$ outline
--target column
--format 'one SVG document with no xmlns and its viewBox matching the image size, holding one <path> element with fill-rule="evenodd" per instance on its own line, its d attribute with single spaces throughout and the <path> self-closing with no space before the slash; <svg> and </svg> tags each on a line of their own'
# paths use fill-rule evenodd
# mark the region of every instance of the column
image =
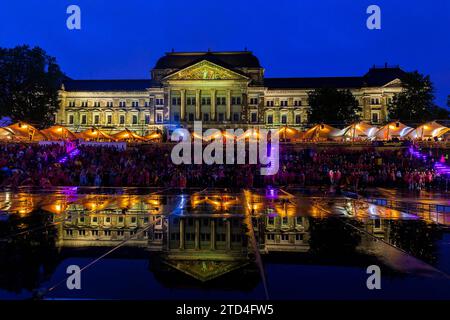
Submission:
<svg viewBox="0 0 450 320">
<path fill-rule="evenodd" d="M 167 221 L 167 228 L 163 234 L 163 244 L 165 243 L 166 250 L 170 250 L 170 243 L 172 238 L 171 235 L 171 230 L 170 226 L 171 222 L 170 217 L 164 220 L 164 216 L 161 216 L 162 222 L 163 227 L 164 225 L 165 220 Z"/>
<path fill-rule="evenodd" d="M 60 124 L 65 124 L 67 121 L 66 111 L 65 107 L 66 101 L 65 95 L 63 99 L 61 99 L 60 106 L 60 110 L 59 115 L 59 117 L 57 112 L 57 117 L 56 122 Z"/>
<path fill-rule="evenodd" d="M 226 222 L 226 249 L 229 250 L 231 249 L 231 223 L 229 219 Z"/>
<path fill-rule="evenodd" d="M 182 218 L 181 217 L 179 222 L 180 224 L 179 229 L 180 227 L 180 244 L 179 249 L 184 249 L 185 245 L 184 246 L 185 240 L 184 230 L 185 228 L 184 223 L 184 219 Z"/>
<path fill-rule="evenodd" d="M 211 91 L 211 121 L 215 121 L 216 119 L 216 91 L 217 90 L 213 89 Z"/>
<path fill-rule="evenodd" d="M 113 109 L 113 115 L 112 124 L 114 127 L 118 127 L 117 126 L 119 122 L 119 113 L 117 109 Z"/>
<path fill-rule="evenodd" d="M 172 115 L 172 98 L 171 91 L 173 91 L 169 89 L 168 92 L 167 96 L 167 100 L 168 100 L 166 104 L 168 109 L 167 112 L 168 115 L 168 119 L 169 123 L 171 122 L 173 118 Z M 164 123 L 165 121 L 167 119 L 164 119 Z"/>
<path fill-rule="evenodd" d="M 227 90 L 227 96 L 226 103 L 227 101 L 226 108 L 226 120 L 229 121 L 231 120 L 231 90 Z"/>
<path fill-rule="evenodd" d="M 181 121 L 185 121 L 186 107 L 185 102 L 186 104 L 186 97 L 185 99 L 186 91 L 187 90 L 183 89 L 181 91 L 181 100 L 180 115 L 180 119 Z"/>
<path fill-rule="evenodd" d="M 210 246 L 211 250 L 215 250 L 216 247 L 215 243 L 216 237 L 215 239 L 216 234 L 215 229 L 215 220 L 213 219 L 210 220 L 211 225 L 210 238 Z"/>
<path fill-rule="evenodd" d="M 195 248 L 196 250 L 200 249 L 200 223 L 199 219 L 196 219 L 195 222 Z"/>
<path fill-rule="evenodd" d="M 200 92 L 201 93 L 199 89 L 197 89 L 196 92 L 196 104 L 195 108 L 196 112 L 195 119 L 197 120 L 201 120 L 201 100 L 200 102 L 201 96 Z"/>
</svg>

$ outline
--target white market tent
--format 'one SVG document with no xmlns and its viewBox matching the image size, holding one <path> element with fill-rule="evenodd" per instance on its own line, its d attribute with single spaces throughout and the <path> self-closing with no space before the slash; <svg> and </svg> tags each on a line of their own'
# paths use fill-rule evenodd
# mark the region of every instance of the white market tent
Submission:
<svg viewBox="0 0 450 320">
<path fill-rule="evenodd" d="M 408 134 L 414 129 L 402 123 L 397 121 L 398 122 L 393 122 L 389 123 L 382 127 L 375 133 L 374 138 L 377 140 L 391 140 L 395 138 L 400 139 L 406 139 Z"/>
<path fill-rule="evenodd" d="M 303 140 L 310 141 L 326 141 L 333 138 L 340 130 L 331 126 L 324 124 L 319 124 L 315 126 L 302 133 L 301 139 Z"/>
<path fill-rule="evenodd" d="M 375 135 L 379 128 L 377 127 L 362 121 L 362 122 L 352 124 L 348 126 L 336 133 L 333 137 L 338 140 L 353 141 L 361 141 L 368 140 L 372 139 Z"/>
<path fill-rule="evenodd" d="M 420 126 L 408 133 L 408 138 L 413 139 L 426 140 L 432 138 L 430 139 L 438 138 L 450 131 L 450 128 L 441 125 L 435 121 L 433 121 L 424 124 Z"/>
<path fill-rule="evenodd" d="M 5 127 L 4 126 L 0 132 L 0 139 L 4 139 L 16 141 L 27 142 L 32 142 L 41 141 L 46 139 L 45 135 L 41 133 L 38 129 L 27 123 L 23 122 L 18 122 Z"/>
</svg>

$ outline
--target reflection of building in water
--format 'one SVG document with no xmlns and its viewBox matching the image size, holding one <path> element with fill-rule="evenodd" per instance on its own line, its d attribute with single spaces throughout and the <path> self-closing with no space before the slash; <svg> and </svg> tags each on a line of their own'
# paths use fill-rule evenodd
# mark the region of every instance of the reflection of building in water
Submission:
<svg viewBox="0 0 450 320">
<path fill-rule="evenodd" d="M 126 246 L 147 247 L 150 239 L 155 239 L 162 238 L 162 225 L 165 220 L 161 218 L 164 208 L 168 207 L 165 199 L 156 197 L 140 199 L 136 197 L 120 197 L 103 199 L 100 197 L 87 197 L 87 199 L 69 205 L 63 215 L 55 215 L 54 220 L 63 220 L 58 226 L 59 228 L 58 245 L 69 247 L 92 246 L 114 246 L 125 240 L 129 239 L 125 244 Z M 151 224 L 153 226 L 151 236 L 148 228 Z"/>
<path fill-rule="evenodd" d="M 303 216 L 289 216 L 269 215 L 265 217 L 265 227 L 264 248 L 266 252 L 276 252 L 280 251 L 289 252 L 307 252 L 309 249 L 309 225 L 308 218 Z"/>
<path fill-rule="evenodd" d="M 204 281 L 212 279 L 241 267 L 249 263 L 247 244 L 242 216 L 208 214 L 206 213 L 201 215 L 192 215 L 188 214 L 184 216 L 172 215 L 165 218 L 164 228 L 166 228 L 162 244 L 158 239 L 150 240 L 150 248 L 155 250 L 156 246 L 152 245 L 152 242 L 161 243 L 161 249 L 157 250 L 160 254 L 161 259 L 164 264 L 189 275 L 199 280 Z"/>
<path fill-rule="evenodd" d="M 153 215 L 134 213 L 119 213 L 97 212 L 89 215 L 81 214 L 72 214 L 68 212 L 66 218 L 59 226 L 59 231 L 58 244 L 61 246 L 71 247 L 90 246 L 114 246 L 127 239 L 132 238 L 125 244 L 128 246 L 135 246 L 146 247 L 148 243 L 149 235 L 148 231 L 138 232 L 144 228 L 150 223 L 160 224 L 162 221 L 157 215 Z"/>
</svg>

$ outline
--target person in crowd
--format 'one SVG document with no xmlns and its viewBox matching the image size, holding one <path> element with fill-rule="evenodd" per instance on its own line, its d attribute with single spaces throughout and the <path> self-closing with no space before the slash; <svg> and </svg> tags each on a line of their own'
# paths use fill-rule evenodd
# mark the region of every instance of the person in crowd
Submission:
<svg viewBox="0 0 450 320">
<path fill-rule="evenodd" d="M 434 162 L 447 162 L 448 158 L 440 150 L 430 149 L 426 159 L 414 157 L 407 148 L 401 149 L 384 149 L 370 148 L 358 149 L 334 147 L 330 148 L 302 148 L 280 149 L 280 169 L 277 175 L 269 176 L 260 176 L 260 165 L 244 164 L 240 165 L 220 164 L 209 165 L 203 164 L 175 165 L 170 158 L 171 146 L 166 144 L 130 145 L 124 150 L 110 147 L 78 146 L 80 152 L 75 156 L 68 158 L 65 147 L 58 145 L 45 145 L 10 143 L 0 145 L 0 187 L 37 186 L 43 188 L 58 186 L 153 187 L 175 187 L 183 189 L 191 187 L 211 187 L 250 188 L 271 185 L 285 186 L 289 185 L 329 187 L 336 192 L 342 190 L 363 191 L 370 187 L 392 187 L 403 188 L 413 191 L 440 189 L 445 187 L 448 176 L 444 176 L 434 170 Z"/>
</svg>

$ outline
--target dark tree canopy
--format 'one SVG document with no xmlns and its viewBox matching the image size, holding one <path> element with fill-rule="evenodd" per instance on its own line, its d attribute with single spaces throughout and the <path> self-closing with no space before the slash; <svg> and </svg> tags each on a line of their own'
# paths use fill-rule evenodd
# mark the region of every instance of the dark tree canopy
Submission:
<svg viewBox="0 0 450 320">
<path fill-rule="evenodd" d="M 18 46 L 14 48 L 0 48 L 0 117 L 6 116 L 10 117 L 14 121 L 23 120 L 39 126 L 44 126 L 53 123 L 54 115 L 58 107 L 58 91 L 61 81 L 64 76 L 56 62 L 55 58 L 48 56 L 44 50 L 38 47 L 31 48 L 28 46 Z"/>
<path fill-rule="evenodd" d="M 448 112 L 444 109 L 439 107 L 434 104 L 434 88 L 429 76 L 425 76 L 416 71 L 407 73 L 402 80 L 403 91 L 398 94 L 394 95 L 392 103 L 388 107 L 390 120 L 399 120 L 408 123 L 421 123 L 437 119 L 448 118 Z"/>
<path fill-rule="evenodd" d="M 312 91 L 308 92 L 308 99 L 310 107 L 309 114 L 309 121 L 313 123 L 343 124 L 358 121 L 360 117 L 361 108 L 350 90 L 340 90 L 333 88 L 319 88 Z"/>
</svg>

